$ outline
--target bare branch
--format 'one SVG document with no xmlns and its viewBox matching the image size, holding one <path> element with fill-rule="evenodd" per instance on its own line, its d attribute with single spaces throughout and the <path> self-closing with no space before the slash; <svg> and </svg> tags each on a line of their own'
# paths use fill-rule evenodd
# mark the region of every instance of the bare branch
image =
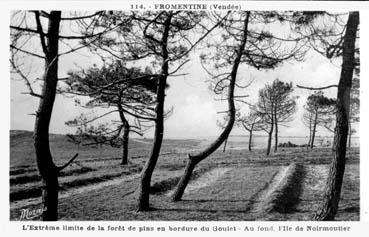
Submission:
<svg viewBox="0 0 369 237">
<path fill-rule="evenodd" d="M 13 45 L 10 45 L 10 48 L 13 49 L 14 49 L 23 53 L 29 54 L 29 55 L 37 57 L 43 59 L 45 59 L 45 57 L 38 54 L 27 51 L 17 47 Z"/>
<path fill-rule="evenodd" d="M 65 165 L 58 167 L 57 168 L 58 172 L 62 171 L 62 170 L 72 163 L 78 156 L 80 154 L 76 153 Z"/>
<path fill-rule="evenodd" d="M 16 64 L 15 66 L 15 62 L 11 59 L 10 60 L 11 64 L 13 68 L 21 77 L 24 81 L 29 90 L 30 91 L 26 93 L 36 97 L 42 98 L 43 97 L 39 94 L 35 93 L 29 80 L 17 66 Z"/>
<path fill-rule="evenodd" d="M 69 20 L 67 21 L 80 20 L 90 18 L 91 18 L 98 15 L 103 13 L 105 11 L 97 11 L 96 13 L 84 16 L 76 17 L 63 17 L 60 19 L 65 21 Z"/>
<path fill-rule="evenodd" d="M 15 26 L 10 25 L 10 29 L 18 30 L 19 31 L 28 32 L 36 34 L 40 33 L 37 31 L 37 30 L 29 28 L 26 28 Z"/>
<path fill-rule="evenodd" d="M 298 85 L 296 85 L 298 88 L 312 90 L 322 90 L 331 88 L 335 88 L 339 86 L 337 85 L 332 85 L 321 87 L 309 87 Z"/>
<path fill-rule="evenodd" d="M 188 59 L 186 60 L 179 65 L 176 69 L 171 72 L 167 73 L 170 75 L 173 75 L 174 74 L 182 68 L 182 66 L 183 66 L 191 60 Z"/>
<path fill-rule="evenodd" d="M 249 97 L 249 95 L 234 95 L 234 98 L 244 98 Z"/>
<path fill-rule="evenodd" d="M 40 19 L 40 13 L 38 11 L 34 11 L 37 27 L 37 31 L 40 37 L 41 44 L 42 48 L 43 51 L 46 56 L 48 55 L 48 51 L 45 40 L 45 35 L 43 31 Z"/>
<path fill-rule="evenodd" d="M 229 110 L 225 111 L 221 111 L 217 112 L 218 114 L 225 113 L 229 113 Z"/>
<path fill-rule="evenodd" d="M 42 98 L 43 98 L 42 95 L 32 92 L 23 92 L 20 94 L 27 94 L 35 97 Z"/>
<path fill-rule="evenodd" d="M 118 110 L 113 110 L 108 112 L 107 112 L 95 117 L 94 118 L 87 121 L 82 122 L 84 123 L 75 124 L 77 125 L 69 124 L 69 125 L 73 127 L 75 127 L 88 124 L 89 123 L 93 122 L 105 116 L 117 111 Z"/>
</svg>

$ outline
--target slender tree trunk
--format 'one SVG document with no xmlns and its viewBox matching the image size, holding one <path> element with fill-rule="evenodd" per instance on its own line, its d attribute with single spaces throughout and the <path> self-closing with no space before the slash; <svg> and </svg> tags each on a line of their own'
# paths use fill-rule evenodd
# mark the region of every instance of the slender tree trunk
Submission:
<svg viewBox="0 0 369 237">
<path fill-rule="evenodd" d="M 123 92 L 120 92 L 119 95 L 119 99 L 117 105 L 116 103 L 117 106 L 120 118 L 123 125 L 122 147 L 122 157 L 121 164 L 123 165 L 127 165 L 128 163 L 128 148 L 129 138 L 130 126 L 128 121 L 125 117 L 123 108 L 121 102 Z"/>
<path fill-rule="evenodd" d="M 123 129 L 122 146 L 122 159 L 121 164 L 123 165 L 127 165 L 128 163 L 128 149 L 129 137 L 130 127 L 128 121 L 122 126 L 124 126 Z"/>
<path fill-rule="evenodd" d="M 251 129 L 249 131 L 249 139 L 248 150 L 251 151 L 252 149 L 252 137 L 253 133 L 252 135 L 253 130 L 251 126 Z"/>
<path fill-rule="evenodd" d="M 278 124 L 276 112 L 275 110 L 275 141 L 274 152 L 276 152 L 278 148 Z"/>
<path fill-rule="evenodd" d="M 272 137 L 274 126 L 274 120 L 273 122 L 272 120 L 271 125 L 268 135 L 268 139 L 267 148 L 266 155 L 270 155 L 271 145 L 272 141 Z"/>
<path fill-rule="evenodd" d="M 308 149 L 311 143 L 312 135 L 312 122 L 310 118 L 309 121 L 309 138 L 308 143 L 306 148 Z"/>
<path fill-rule="evenodd" d="M 224 142 L 223 153 L 227 150 L 226 149 L 228 138 L 226 138 Z"/>
<path fill-rule="evenodd" d="M 58 176 L 59 171 L 54 162 L 50 151 L 49 142 L 49 126 L 55 99 L 58 76 L 58 51 L 59 29 L 61 13 L 60 11 L 51 11 L 49 17 L 48 30 L 46 44 L 44 50 L 46 58 L 45 59 L 45 73 L 43 79 L 42 91 L 36 116 L 34 132 L 34 144 L 38 169 L 42 180 L 42 204 L 43 208 L 42 217 L 42 221 L 56 221 L 58 217 L 58 189 L 59 191 Z M 40 37 L 44 38 L 46 36 L 42 35 Z"/>
<path fill-rule="evenodd" d="M 316 131 L 318 116 L 318 112 L 316 109 L 315 114 L 315 115 L 313 127 L 312 136 L 310 146 L 311 149 L 313 149 L 314 145 Z"/>
<path fill-rule="evenodd" d="M 325 189 L 322 205 L 315 217 L 316 220 L 322 220 L 329 221 L 334 220 L 338 207 L 345 168 L 346 156 L 346 151 L 348 128 L 350 105 L 350 94 L 352 83 L 353 72 L 355 65 L 355 44 L 359 21 L 359 12 L 350 12 L 349 15 L 344 38 L 342 56 L 343 61 L 339 84 L 338 83 L 337 102 L 337 107 L 335 136 L 335 145 L 334 156 L 331 165 Z"/>
<path fill-rule="evenodd" d="M 157 89 L 157 104 L 155 110 L 156 114 L 155 125 L 154 140 L 150 156 L 143 169 L 141 173 L 141 179 L 139 188 L 138 205 L 138 211 L 150 211 L 149 199 L 150 191 L 150 186 L 152 174 L 155 168 L 159 155 L 163 138 L 164 126 L 164 113 L 165 91 L 166 83 L 168 75 L 168 66 L 169 68 L 168 59 L 168 52 L 167 45 L 172 16 L 170 13 L 164 23 L 164 30 L 163 35 L 161 41 L 162 59 L 161 76 L 159 77 Z"/>
<path fill-rule="evenodd" d="M 348 123 L 349 127 L 348 136 L 349 134 L 348 143 L 348 148 L 351 148 L 351 143 L 352 131 L 351 122 Z"/>
<path fill-rule="evenodd" d="M 226 126 L 223 131 L 217 139 L 207 148 L 203 151 L 195 155 L 190 155 L 184 173 L 176 187 L 176 188 L 172 197 L 172 201 L 178 201 L 182 199 L 182 196 L 192 175 L 192 173 L 196 165 L 207 157 L 220 147 L 226 138 L 227 139 L 233 127 L 235 120 L 235 113 L 236 111 L 234 101 L 234 91 L 236 80 L 238 68 L 244 51 L 247 40 L 248 24 L 249 22 L 250 12 L 246 12 L 246 16 L 244 22 L 243 37 L 242 41 L 237 50 L 237 55 L 234 61 L 232 69 L 230 76 L 230 80 L 228 88 L 228 95 L 227 99 L 228 103 L 228 112 L 229 118 Z"/>
</svg>

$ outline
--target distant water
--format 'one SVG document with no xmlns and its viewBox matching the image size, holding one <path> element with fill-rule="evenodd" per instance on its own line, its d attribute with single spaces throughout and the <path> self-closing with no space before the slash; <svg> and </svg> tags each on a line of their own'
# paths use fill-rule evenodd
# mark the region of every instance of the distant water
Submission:
<svg viewBox="0 0 369 237">
<path fill-rule="evenodd" d="M 248 144 L 249 136 L 230 136 L 228 139 L 227 147 L 235 149 L 248 149 Z M 297 145 L 303 145 L 308 143 L 308 137 L 278 137 L 278 143 L 285 143 L 290 142 Z M 314 146 L 319 147 L 328 147 L 332 146 L 333 137 L 316 137 L 314 142 Z M 254 136 L 253 139 L 253 148 L 265 148 L 267 144 L 268 136 Z M 352 137 L 351 142 L 351 147 L 360 147 L 360 137 Z M 202 139 L 203 142 L 210 142 L 215 138 L 211 137 L 207 137 Z M 274 146 L 274 136 L 271 144 Z"/>
</svg>

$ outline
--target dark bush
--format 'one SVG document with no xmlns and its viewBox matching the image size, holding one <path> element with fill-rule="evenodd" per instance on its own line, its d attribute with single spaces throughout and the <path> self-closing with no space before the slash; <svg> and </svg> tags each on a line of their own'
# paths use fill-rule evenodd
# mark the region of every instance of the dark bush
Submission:
<svg viewBox="0 0 369 237">
<path fill-rule="evenodd" d="M 278 147 L 300 147 L 296 144 L 292 143 L 289 141 L 286 143 L 279 143 Z"/>
</svg>

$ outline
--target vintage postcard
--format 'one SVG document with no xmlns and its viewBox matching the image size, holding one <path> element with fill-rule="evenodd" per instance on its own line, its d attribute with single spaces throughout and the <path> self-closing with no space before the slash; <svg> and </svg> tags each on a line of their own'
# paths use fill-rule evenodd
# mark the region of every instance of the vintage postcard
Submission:
<svg viewBox="0 0 369 237">
<path fill-rule="evenodd" d="M 125 2 L 71 1 L 41 1 L 34 5 L 14 3 L 4 6 L 4 53 L 2 57 L 8 85 L 4 100 L 9 102 L 8 127 L 4 128 L 4 160 L 2 166 L 4 177 L 4 231 L 25 234 L 41 232 L 80 234 L 96 233 L 151 234 L 255 234 L 322 234 L 326 235 L 362 233 L 368 221 L 367 188 L 365 134 L 366 101 L 365 96 L 367 82 L 360 79 L 367 74 L 368 58 L 366 47 L 369 5 L 364 1 L 347 2 L 251 1 L 129 1 Z"/>
</svg>

